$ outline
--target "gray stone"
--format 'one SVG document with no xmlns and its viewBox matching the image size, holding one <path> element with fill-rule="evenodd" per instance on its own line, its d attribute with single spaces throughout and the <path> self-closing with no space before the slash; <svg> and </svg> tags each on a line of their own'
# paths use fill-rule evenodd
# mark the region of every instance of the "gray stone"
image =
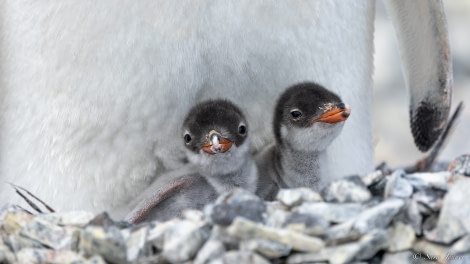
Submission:
<svg viewBox="0 0 470 264">
<path fill-rule="evenodd" d="M 405 212 L 405 216 L 407 221 L 412 227 L 416 235 L 422 235 L 423 231 L 422 232 L 422 227 L 423 217 L 420 212 L 419 208 L 418 203 L 415 199 L 411 199 L 409 202 Z"/>
<path fill-rule="evenodd" d="M 470 264 L 470 254 L 465 254 L 459 255 L 449 254 L 446 256 L 446 260 L 448 264 Z"/>
<path fill-rule="evenodd" d="M 335 246 L 341 244 L 348 243 L 353 241 L 357 241 L 361 236 L 362 234 L 353 229 L 353 228 L 354 221 L 352 220 L 330 227 L 323 236 L 325 241 L 326 246 Z"/>
<path fill-rule="evenodd" d="M 209 217 L 211 221 L 215 224 L 221 225 L 225 226 L 230 225 L 235 217 L 243 217 L 252 221 L 259 222 L 263 222 L 263 213 L 265 212 L 266 208 L 265 204 L 259 200 L 249 200 L 247 201 L 235 201 L 231 203 L 215 204 L 210 212 Z"/>
<path fill-rule="evenodd" d="M 465 154 L 456 158 L 449 166 L 448 170 L 453 174 L 453 178 L 455 177 L 455 173 L 466 177 L 470 177 L 470 154 Z"/>
<path fill-rule="evenodd" d="M 120 233 L 129 232 L 129 235 L 125 236 L 126 246 L 126 254 L 128 262 L 132 262 L 146 255 L 147 255 L 145 244 L 147 240 L 148 230 L 149 230 L 148 226 L 139 226 L 136 228 L 132 228 L 121 231 Z"/>
<path fill-rule="evenodd" d="M 271 210 L 267 210 L 265 217 L 265 222 L 266 226 L 271 227 L 278 228 L 282 228 L 286 220 L 291 213 L 288 211 L 281 209 L 275 209 Z"/>
<path fill-rule="evenodd" d="M 212 260 L 216 259 L 222 256 L 226 251 L 225 247 L 221 241 L 213 239 L 208 239 L 202 247 L 197 254 L 195 259 L 194 264 L 204 264 L 208 263 Z"/>
<path fill-rule="evenodd" d="M 426 187 L 431 187 L 442 190 L 447 190 L 448 186 L 448 181 L 452 173 L 448 172 L 437 172 L 435 173 L 416 173 L 405 175 L 404 178 L 416 189 L 420 189 Z"/>
<path fill-rule="evenodd" d="M 37 217 L 22 227 L 19 233 L 23 236 L 34 240 L 50 248 L 58 250 L 68 249 L 72 249 L 73 241 L 72 234 L 77 229 L 71 228 L 60 227 L 49 222 L 42 218 Z"/>
<path fill-rule="evenodd" d="M 55 251 L 50 249 L 22 249 L 17 255 L 18 263 L 75 263 L 73 264 L 89 263 L 104 264 L 107 262 L 99 256 L 93 256 L 92 258 L 88 259 L 85 258 L 78 253 L 73 251 L 63 250 L 59 251 Z"/>
<path fill-rule="evenodd" d="M 3 237 L 1 235 L 0 238 L 0 263 L 16 263 L 18 262 L 14 253 L 15 251 L 9 247 L 8 246 L 5 242 Z M 11 251 L 13 250 L 14 252 Z"/>
<path fill-rule="evenodd" d="M 447 244 L 457 239 L 470 232 L 470 204 L 467 200 L 468 196 L 468 192 L 470 189 L 470 178 L 466 178 L 459 181 L 458 184 L 453 184 L 450 188 L 444 199 L 442 209 L 440 212 L 437 224 L 437 237 L 435 241 Z"/>
<path fill-rule="evenodd" d="M 164 235 L 167 230 L 168 230 L 179 221 L 173 220 L 155 224 L 151 223 L 149 226 L 146 243 L 148 247 L 153 247 L 159 251 L 163 250 L 164 240 Z"/>
<path fill-rule="evenodd" d="M 464 254 L 460 255 L 450 255 L 449 258 L 450 260 L 446 263 L 451 264 L 470 264 L 470 254 Z"/>
<path fill-rule="evenodd" d="M 280 189 L 277 195 L 276 199 L 283 203 L 285 205 L 289 207 L 291 207 L 296 206 L 305 202 L 319 202 L 323 201 L 323 200 L 319 193 L 312 190 L 313 189 L 307 188 L 295 188 L 293 189 Z"/>
<path fill-rule="evenodd" d="M 440 237 L 438 232 L 437 231 L 436 227 L 438 219 L 438 215 L 437 214 L 433 214 L 426 217 L 423 223 L 423 229 L 424 237 L 429 240 L 431 241 L 438 242 L 440 241 Z"/>
<path fill-rule="evenodd" d="M 359 215 L 364 209 L 360 204 L 350 203 L 342 203 L 338 204 L 334 203 L 329 203 L 320 202 L 316 203 L 305 203 L 293 209 L 293 212 L 296 212 L 306 214 L 311 214 L 320 216 L 324 218 L 333 223 L 341 223 L 349 220 Z"/>
<path fill-rule="evenodd" d="M 316 253 L 305 253 L 293 254 L 288 258 L 287 263 L 292 264 L 312 262 L 328 261 L 330 263 L 350 263 L 354 260 L 366 260 L 371 258 L 380 250 L 387 247 L 386 232 L 382 230 L 374 230 L 369 234 L 367 234 L 360 238 L 358 242 L 339 245 L 337 246 L 327 247 Z"/>
<path fill-rule="evenodd" d="M 204 243 L 210 235 L 210 231 L 208 226 L 194 223 L 186 220 L 180 221 L 182 222 L 177 223 L 170 228 L 165 234 L 164 244 L 162 254 L 166 260 L 173 263 L 178 262 L 182 262 L 187 261 L 194 257 L 199 249 Z"/>
<path fill-rule="evenodd" d="M 356 218 L 354 224 L 354 229 L 363 234 L 373 229 L 383 229 L 387 227 L 393 218 L 401 209 L 405 204 L 403 200 L 396 198 L 390 198 L 375 206 L 364 211 L 358 216 Z"/>
<path fill-rule="evenodd" d="M 235 217 L 240 216 L 256 222 L 263 222 L 263 215 L 266 210 L 266 205 L 259 197 L 245 190 L 237 188 L 230 192 L 224 194 L 219 197 L 214 204 L 206 206 L 204 210 L 206 216 L 212 223 L 225 226 L 230 225 Z"/>
<path fill-rule="evenodd" d="M 373 257 L 378 251 L 387 247 L 388 246 L 387 235 L 386 230 L 373 230 L 359 239 L 360 251 L 355 256 L 355 260 L 367 260 Z"/>
<path fill-rule="evenodd" d="M 210 262 L 210 264 L 231 264 L 235 263 L 252 264 L 269 264 L 269 261 L 268 261 L 254 252 L 246 251 L 231 251 L 227 252 L 221 257 L 215 260 Z"/>
<path fill-rule="evenodd" d="M 28 213 L 19 207 L 19 206 L 8 203 L 4 204 L 5 205 L 0 206 L 0 223 L 2 223 L 7 214 L 11 212 L 24 211 L 24 213 Z"/>
<path fill-rule="evenodd" d="M 236 218 L 232 224 L 227 229 L 227 231 L 230 235 L 239 239 L 252 239 L 256 238 L 265 239 L 270 239 L 285 244 L 291 245 L 293 250 L 310 252 L 314 252 L 318 251 L 324 247 L 323 241 L 317 238 L 308 236 L 297 232 L 267 227 L 255 222 L 249 221 L 243 218 Z"/>
<path fill-rule="evenodd" d="M 311 263 L 326 262 L 331 264 L 342 263 L 350 263 L 353 259 L 355 255 L 359 252 L 360 248 L 359 244 L 352 243 L 350 244 L 346 244 L 333 247 L 328 247 L 324 249 L 317 253 L 297 253 L 290 255 L 287 259 L 287 264 L 298 264 Z"/>
<path fill-rule="evenodd" d="M 416 238 L 416 236 L 412 227 L 399 221 L 397 221 L 387 230 L 388 234 L 389 245 L 387 250 L 390 252 L 394 252 L 403 251 L 411 249 Z"/>
<path fill-rule="evenodd" d="M 24 248 L 42 248 L 45 246 L 44 245 L 36 241 L 29 238 L 18 235 L 13 234 L 11 235 L 3 235 L 1 236 L 4 244 L 10 248 L 13 252 L 17 252 Z"/>
<path fill-rule="evenodd" d="M 424 259 L 420 259 L 418 254 L 411 251 L 402 251 L 400 252 L 396 252 L 392 253 L 388 252 L 384 254 L 381 264 L 397 264 L 401 263 L 405 264 L 408 263 L 417 264 L 421 264 L 427 263 Z"/>
<path fill-rule="evenodd" d="M 450 250 L 453 254 L 457 254 L 470 253 L 470 234 L 469 234 L 467 235 L 466 235 L 457 241 L 453 244 Z"/>
<path fill-rule="evenodd" d="M 413 193 L 413 188 L 411 184 L 406 180 L 404 179 L 405 173 L 403 170 L 397 170 L 389 177 L 388 177 L 384 193 L 384 198 L 386 199 L 390 197 L 407 198 L 409 198 Z"/>
<path fill-rule="evenodd" d="M 441 208 L 443 203 L 443 199 L 446 192 L 445 192 L 441 190 L 429 187 L 425 187 L 420 190 L 414 193 L 413 195 L 413 199 L 417 201 L 418 203 L 423 205 L 432 212 L 439 212 Z M 425 213 L 425 211 L 421 209 L 419 210 L 423 213 Z"/>
<path fill-rule="evenodd" d="M 387 178 L 384 178 L 369 186 L 368 187 L 369 190 L 374 197 L 383 197 L 384 192 L 386 184 L 388 180 Z"/>
<path fill-rule="evenodd" d="M 424 239 L 417 239 L 413 245 L 413 251 L 417 253 L 419 258 L 427 260 L 436 261 L 441 261 L 446 259 L 446 255 L 448 254 L 448 248 L 440 244 L 435 243 L 428 241 Z"/>
<path fill-rule="evenodd" d="M 326 231 L 330 225 L 326 219 L 321 216 L 314 215 L 310 214 L 294 212 L 288 216 L 284 223 L 283 227 L 289 230 L 295 231 L 309 235 L 316 236 L 320 235 L 326 232 Z"/>
<path fill-rule="evenodd" d="M 385 177 L 382 171 L 381 170 L 377 170 L 373 172 L 368 174 L 361 175 L 359 176 L 361 180 L 366 186 L 370 186 L 377 183 L 383 179 Z"/>
<path fill-rule="evenodd" d="M 21 229 L 28 223 L 32 221 L 34 218 L 34 216 L 22 210 L 19 210 L 15 211 L 8 211 L 5 216 L 2 222 L 2 228 L 6 233 L 7 234 L 18 234 Z"/>
<path fill-rule="evenodd" d="M 148 256 L 140 258 L 133 262 L 131 263 L 134 264 L 168 264 L 168 263 L 163 256 L 159 255 L 150 255 L 152 256 Z M 187 263 L 190 264 L 191 264 L 191 262 Z"/>
<path fill-rule="evenodd" d="M 289 255 L 292 249 L 291 245 L 278 242 L 273 240 L 267 239 L 251 239 L 249 240 L 245 240 L 240 242 L 240 249 L 248 251 L 255 251 L 259 253 L 269 259 L 278 258 Z"/>
<path fill-rule="evenodd" d="M 364 202 L 369 200 L 372 196 L 370 192 L 364 184 L 359 176 L 353 175 L 332 182 L 323 189 L 321 193 L 325 201 L 332 202 L 338 202 L 342 203 L 349 202 Z"/>
<path fill-rule="evenodd" d="M 226 227 L 218 226 L 220 225 L 216 225 L 212 227 L 212 230 L 210 238 L 211 239 L 212 239 L 220 241 L 228 248 L 232 249 L 233 248 L 237 248 L 239 244 L 239 239 L 236 237 L 230 235 Z"/>
<path fill-rule="evenodd" d="M 127 263 L 126 252 L 126 244 L 122 235 L 120 231 L 117 227 L 111 226 L 105 229 L 104 227 L 96 226 L 87 226 L 83 231 L 80 240 L 79 249 L 87 256 L 92 256 L 98 254 L 105 258 L 108 261 L 114 263 Z"/>
</svg>

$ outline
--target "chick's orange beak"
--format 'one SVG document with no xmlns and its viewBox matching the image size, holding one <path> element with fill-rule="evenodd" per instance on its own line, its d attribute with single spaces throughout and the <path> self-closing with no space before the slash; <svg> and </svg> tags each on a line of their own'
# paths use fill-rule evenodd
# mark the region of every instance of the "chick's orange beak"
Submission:
<svg viewBox="0 0 470 264">
<path fill-rule="evenodd" d="M 224 153 L 230 149 L 233 143 L 229 140 L 223 137 L 217 132 L 213 130 L 208 134 L 208 139 L 204 145 L 203 144 L 202 150 L 210 154 Z"/>
<path fill-rule="evenodd" d="M 319 117 L 312 122 L 336 123 L 347 120 L 349 116 L 351 111 L 349 105 L 342 103 L 341 103 L 328 107 L 330 108 Z"/>
</svg>

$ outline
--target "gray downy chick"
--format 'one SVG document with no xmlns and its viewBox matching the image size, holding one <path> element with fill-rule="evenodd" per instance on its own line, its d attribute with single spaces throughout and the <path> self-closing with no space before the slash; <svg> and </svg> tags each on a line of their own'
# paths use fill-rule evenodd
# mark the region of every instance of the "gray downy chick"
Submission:
<svg viewBox="0 0 470 264">
<path fill-rule="evenodd" d="M 326 150 L 331 143 L 340 133 L 350 113 L 350 107 L 344 103 L 336 94 L 315 83 L 305 82 L 287 88 L 277 101 L 273 121 L 275 143 L 266 148 L 255 157 L 259 172 L 259 180 L 257 193 L 260 197 L 270 200 L 274 198 L 279 188 L 308 187 L 318 191 L 328 182 L 326 172 Z"/>
<path fill-rule="evenodd" d="M 181 215 L 183 209 L 202 209 L 204 205 L 216 199 L 218 195 L 236 188 L 244 188 L 254 193 L 257 185 L 257 168 L 250 152 L 247 121 L 239 108 L 227 100 L 218 99 L 216 100 L 209 100 L 196 105 L 188 112 L 182 127 L 182 139 L 186 148 L 189 163 L 180 169 L 159 176 L 146 190 L 127 206 L 133 210 L 124 218 L 133 223 L 150 220 L 167 220 Z"/>
</svg>

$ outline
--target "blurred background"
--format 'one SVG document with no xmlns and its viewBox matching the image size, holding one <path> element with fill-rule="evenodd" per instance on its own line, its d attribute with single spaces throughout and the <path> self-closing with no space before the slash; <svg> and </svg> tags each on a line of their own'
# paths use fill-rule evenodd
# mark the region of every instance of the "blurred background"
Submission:
<svg viewBox="0 0 470 264">
<path fill-rule="evenodd" d="M 375 27 L 375 60 L 373 116 L 372 124 L 374 131 L 375 159 L 376 165 L 385 160 L 390 167 L 410 165 L 426 155 L 417 150 L 414 144 L 409 126 L 408 96 L 402 75 L 399 55 L 396 43 L 394 31 L 382 1 L 377 1 L 377 9 Z M 454 86 L 451 112 L 455 109 L 460 101 L 464 101 L 465 107 L 454 131 L 448 138 L 448 142 L 438 160 L 449 161 L 462 154 L 470 153 L 470 12 L 470 1 L 454 0 L 444 0 L 447 17 L 451 50 L 453 58 L 454 80 Z"/>
</svg>

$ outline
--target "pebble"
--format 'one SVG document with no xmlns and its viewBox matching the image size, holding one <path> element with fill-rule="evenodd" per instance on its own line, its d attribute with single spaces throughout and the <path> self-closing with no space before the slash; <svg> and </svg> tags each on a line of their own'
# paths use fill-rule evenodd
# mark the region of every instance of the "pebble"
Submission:
<svg viewBox="0 0 470 264">
<path fill-rule="evenodd" d="M 40 217 L 36 217 L 36 218 L 29 222 L 24 226 L 20 229 L 19 234 L 22 236 L 38 242 L 50 248 L 57 250 L 72 249 L 73 235 L 74 229 L 67 229 L 53 224 Z"/>
<path fill-rule="evenodd" d="M 348 243 L 337 246 L 327 247 L 316 253 L 310 253 L 304 254 L 300 253 L 294 254 L 288 258 L 287 263 L 292 264 L 297 264 L 312 262 L 327 261 L 330 263 L 349 263 L 355 259 L 358 260 L 365 260 L 374 256 L 380 249 L 385 248 L 387 244 L 386 233 L 382 230 L 375 230 L 368 234 L 364 235 L 357 243 Z"/>
<path fill-rule="evenodd" d="M 468 201 L 468 192 L 470 189 L 470 178 L 464 178 L 451 186 L 444 198 L 442 208 L 440 212 L 436 231 L 437 233 L 436 242 L 440 242 L 446 244 L 450 243 L 470 232 L 470 204 Z"/>
<path fill-rule="evenodd" d="M 231 264 L 235 263 L 254 264 L 270 264 L 270 262 L 257 254 L 253 252 L 247 251 L 229 251 L 219 258 L 213 261 L 209 262 L 211 264 Z"/>
<path fill-rule="evenodd" d="M 406 175 L 405 178 L 413 187 L 415 189 L 430 187 L 446 191 L 448 187 L 448 180 L 450 179 L 451 173 L 446 171 L 442 172 L 430 173 L 427 172 L 423 173 L 415 173 Z"/>
<path fill-rule="evenodd" d="M 426 187 L 421 189 L 413 194 L 413 198 L 417 203 L 425 206 L 425 208 L 430 210 L 430 211 L 435 213 L 440 211 L 441 208 L 443 203 L 443 197 L 447 193 L 441 190 L 428 187 Z M 425 210 L 421 209 L 422 213 Z"/>
<path fill-rule="evenodd" d="M 470 234 L 469 234 L 467 235 L 466 235 L 457 241 L 453 244 L 450 250 L 453 254 L 457 254 L 470 253 Z"/>
<path fill-rule="evenodd" d="M 320 216 L 324 218 L 333 223 L 341 223 L 349 220 L 359 215 L 364 209 L 363 205 L 356 203 L 326 203 L 322 202 L 314 203 L 309 203 L 307 202 L 293 209 L 292 211 L 295 212 Z"/>
<path fill-rule="evenodd" d="M 319 193 L 306 188 L 280 189 L 275 201 L 263 201 L 253 194 L 241 189 L 223 194 L 213 203 L 206 206 L 203 211 L 185 210 L 181 218 L 175 218 L 164 222 L 154 221 L 133 225 L 127 222 L 112 220 L 106 212 L 96 215 L 85 212 L 60 212 L 34 215 L 18 206 L 8 204 L 0 207 L 0 263 L 116 263 L 155 264 L 180 263 L 191 264 L 250 263 L 262 264 L 269 263 L 421 263 L 470 263 L 470 203 L 466 202 L 467 193 L 470 188 L 469 165 L 465 157 L 462 161 L 455 162 L 449 167 L 449 171 L 407 174 L 402 170 L 391 171 L 387 169 L 378 170 L 367 175 L 351 176 L 332 182 Z"/>
<path fill-rule="evenodd" d="M 106 261 L 119 264 L 122 263 L 127 263 L 126 252 L 126 244 L 124 239 L 119 229 L 113 226 L 106 228 L 103 227 L 90 225 L 85 228 L 82 233 L 80 237 L 80 242 L 79 247 L 81 252 L 83 252 L 86 256 L 101 255 Z"/>
<path fill-rule="evenodd" d="M 341 203 L 350 202 L 364 202 L 369 200 L 372 196 L 370 192 L 364 184 L 360 177 L 356 175 L 352 175 L 332 182 L 323 189 L 321 193 L 325 201 L 330 202 L 337 202 Z"/>
<path fill-rule="evenodd" d="M 458 157 L 449 165 L 448 170 L 449 171 L 454 175 L 469 177 L 470 177 L 470 154 L 465 154 Z"/>
<path fill-rule="evenodd" d="M 411 249 L 416 238 L 415 232 L 411 226 L 398 221 L 392 225 L 388 230 L 388 237 L 389 243 L 388 248 L 388 252 L 396 252 L 409 250 Z"/>
<path fill-rule="evenodd" d="M 232 225 L 227 228 L 227 232 L 232 236 L 241 239 L 250 239 L 259 238 L 270 239 L 282 243 L 291 245 L 293 250 L 301 251 L 314 252 L 318 251 L 324 246 L 324 242 L 319 238 L 308 236 L 298 232 L 281 229 L 270 228 L 254 222 L 252 222 L 243 218 L 236 218 L 232 224 Z"/>
<path fill-rule="evenodd" d="M 320 235 L 324 233 L 330 225 L 329 221 L 327 221 L 324 217 L 307 213 L 303 213 L 293 212 L 287 218 L 283 225 L 283 227 L 289 230 L 295 231 L 309 235 L 314 236 Z"/>
<path fill-rule="evenodd" d="M 413 228 L 416 235 L 422 235 L 423 232 L 422 227 L 423 217 L 420 211 L 418 203 L 416 199 L 412 199 L 408 202 L 408 206 L 405 211 L 405 217 L 407 221 L 412 227 Z"/>
<path fill-rule="evenodd" d="M 249 240 L 244 240 L 240 242 L 240 249 L 243 250 L 254 251 L 269 259 L 279 258 L 285 256 L 289 255 L 292 249 L 292 246 L 288 244 L 282 243 L 269 239 L 251 239 Z"/>
<path fill-rule="evenodd" d="M 280 189 L 277 195 L 277 200 L 281 202 L 283 204 L 289 207 L 291 207 L 299 205 L 305 202 L 319 202 L 323 201 L 323 200 L 320 194 L 308 188 L 294 188 L 292 189 Z"/>
<path fill-rule="evenodd" d="M 362 175 L 359 176 L 361 180 L 366 186 L 370 186 L 377 183 L 382 180 L 383 180 L 385 176 L 382 170 L 377 170 L 373 172 L 368 174 Z"/>
<path fill-rule="evenodd" d="M 411 184 L 403 177 L 407 174 L 405 174 L 404 170 L 396 170 L 387 180 L 387 184 L 386 182 L 385 189 L 384 198 L 386 199 L 390 197 L 406 198 L 410 197 L 413 193 L 413 188 Z"/>
<path fill-rule="evenodd" d="M 208 239 L 199 251 L 195 259 L 194 264 L 205 264 L 222 256 L 226 251 L 226 249 L 224 245 L 221 241 L 214 239 Z"/>
<path fill-rule="evenodd" d="M 398 252 L 388 252 L 384 254 L 381 264 L 390 264 L 407 263 L 411 263 L 415 264 L 426 263 L 424 259 L 419 259 L 415 253 L 411 251 L 400 251 Z"/>
<path fill-rule="evenodd" d="M 440 244 L 434 243 L 424 239 L 419 239 L 414 242 L 413 247 L 414 248 L 412 248 L 414 252 L 419 254 L 420 252 L 422 258 L 427 258 L 428 260 L 437 261 L 435 262 L 445 260 L 447 255 L 449 254 L 448 249 L 448 248 Z"/>
<path fill-rule="evenodd" d="M 226 226 L 231 224 L 235 217 L 244 217 L 247 219 L 257 222 L 263 221 L 263 214 L 266 209 L 266 204 L 259 198 L 255 195 L 243 189 L 235 189 L 234 191 L 222 196 L 218 198 L 215 204 L 205 208 L 205 212 L 207 216 L 214 224 Z"/>
<path fill-rule="evenodd" d="M 202 225 L 185 220 L 173 225 L 165 234 L 164 244 L 162 252 L 162 256 L 171 263 L 175 263 L 187 261 L 193 258 L 209 236 L 209 227 L 205 225 Z"/>
<path fill-rule="evenodd" d="M 209 217 L 214 224 L 226 226 L 231 224 L 235 217 L 243 217 L 250 220 L 257 222 L 263 221 L 263 212 L 265 211 L 266 207 L 262 201 L 258 200 L 258 201 L 238 201 L 230 203 L 217 204 L 213 206 L 209 214 Z"/>
<path fill-rule="evenodd" d="M 390 198 L 375 206 L 364 211 L 356 217 L 354 225 L 354 229 L 361 233 L 366 233 L 370 230 L 375 229 L 382 229 L 387 227 L 395 215 L 399 214 L 398 213 L 405 204 L 405 203 L 402 199 L 394 198 Z"/>
<path fill-rule="evenodd" d="M 124 235 L 126 243 L 126 257 L 128 262 L 132 262 L 146 255 L 146 250 L 149 250 L 145 246 L 147 239 L 149 228 L 148 226 L 138 226 L 140 227 L 127 229 L 120 231 L 126 235 Z"/>
<path fill-rule="evenodd" d="M 34 219 L 34 216 L 20 209 L 21 210 L 15 211 L 7 212 L 5 216 L 2 221 L 2 228 L 5 232 L 7 234 L 18 234 L 21 229 Z"/>
</svg>

